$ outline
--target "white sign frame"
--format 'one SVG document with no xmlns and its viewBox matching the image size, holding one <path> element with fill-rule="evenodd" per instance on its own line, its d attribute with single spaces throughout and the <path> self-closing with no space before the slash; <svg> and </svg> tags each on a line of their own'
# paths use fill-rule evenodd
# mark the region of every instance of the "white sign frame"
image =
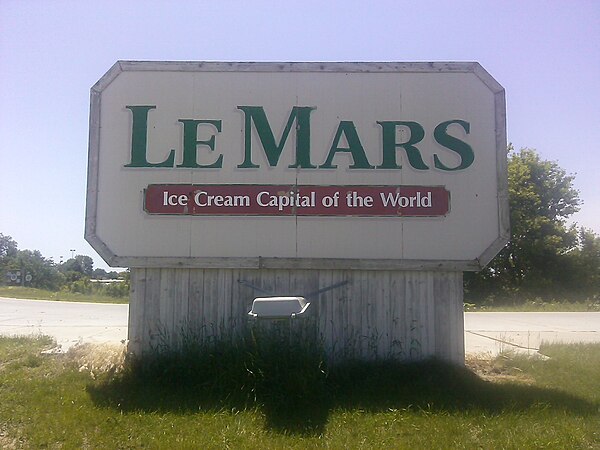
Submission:
<svg viewBox="0 0 600 450">
<path fill-rule="evenodd" d="M 505 94 L 504 88 L 476 62 L 412 62 L 306 63 L 213 62 L 177 62 L 119 61 L 91 88 L 91 96 L 88 173 L 85 237 L 90 244 L 109 265 L 115 267 L 235 268 L 321 269 L 404 270 L 442 270 L 477 271 L 484 267 L 507 244 L 510 234 L 508 203 L 506 117 Z M 495 237 L 481 253 L 470 259 L 400 258 L 353 257 L 347 258 L 310 257 L 248 256 L 191 256 L 133 255 L 121 254 L 98 232 L 99 210 L 99 196 L 103 195 L 99 187 L 100 173 L 100 160 L 103 155 L 101 121 L 103 101 L 102 94 L 120 75 L 128 72 L 235 72 L 252 74 L 311 73 L 352 73 L 474 74 L 492 94 L 493 98 L 496 191 L 494 208 L 497 212 Z"/>
</svg>

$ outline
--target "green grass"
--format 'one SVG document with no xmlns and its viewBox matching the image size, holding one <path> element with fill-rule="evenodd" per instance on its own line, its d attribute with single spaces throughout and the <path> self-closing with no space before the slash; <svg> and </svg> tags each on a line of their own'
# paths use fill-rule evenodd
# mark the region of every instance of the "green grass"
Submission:
<svg viewBox="0 0 600 450">
<path fill-rule="evenodd" d="M 519 302 L 509 302 L 497 304 L 489 303 L 485 303 L 480 305 L 472 303 L 465 303 L 464 308 L 465 312 L 600 312 L 600 300 L 596 299 L 592 299 L 585 301 L 546 301 L 539 299 L 529 300 Z"/>
<path fill-rule="evenodd" d="M 41 355 L 41 351 L 53 345 L 48 339 L 0 338 L 0 448 L 178 448 L 254 448 L 258 449 L 285 448 L 395 448 L 600 448 L 600 345 L 550 345 L 541 350 L 552 358 L 546 361 L 515 357 L 475 363 L 479 371 L 494 375 L 495 382 L 480 377 L 470 370 L 434 361 L 402 365 L 388 361 L 346 364 L 328 371 L 313 352 L 294 357 L 282 342 L 269 341 L 232 345 L 217 341 L 208 355 L 200 347 L 178 354 L 164 352 L 155 358 L 128 362 L 123 370 L 92 377 L 89 370 L 79 370 L 82 361 L 70 355 Z"/>
<path fill-rule="evenodd" d="M 0 286 L 0 297 L 16 298 L 21 299 L 51 300 L 55 301 L 78 302 L 103 303 L 128 303 L 128 297 L 113 297 L 105 295 L 84 294 L 61 291 L 50 291 L 42 289 L 14 286 Z"/>
</svg>

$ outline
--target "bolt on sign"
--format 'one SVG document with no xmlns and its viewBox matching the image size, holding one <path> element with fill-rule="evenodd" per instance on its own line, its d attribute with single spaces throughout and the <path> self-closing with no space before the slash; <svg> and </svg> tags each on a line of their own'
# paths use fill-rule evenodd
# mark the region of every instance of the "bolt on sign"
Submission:
<svg viewBox="0 0 600 450">
<path fill-rule="evenodd" d="M 256 63 L 119 61 L 92 87 L 86 225 L 86 238 L 109 265 L 139 267 L 226 267 L 319 268 L 335 260 L 337 268 L 402 268 L 479 270 L 506 244 L 509 235 L 506 170 L 505 90 L 477 63 Z"/>
</svg>

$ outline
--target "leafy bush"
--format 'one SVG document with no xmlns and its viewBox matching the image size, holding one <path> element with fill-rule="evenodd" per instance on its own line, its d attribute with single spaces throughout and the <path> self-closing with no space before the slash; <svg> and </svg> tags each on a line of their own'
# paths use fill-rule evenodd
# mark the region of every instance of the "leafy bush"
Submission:
<svg viewBox="0 0 600 450">
<path fill-rule="evenodd" d="M 122 282 L 112 283 L 102 286 L 104 293 L 105 294 L 111 297 L 117 298 L 122 297 L 127 297 L 129 294 L 129 289 L 130 287 L 129 282 L 124 281 Z"/>
<path fill-rule="evenodd" d="M 127 297 L 129 294 L 129 283 L 126 281 L 122 281 L 111 283 L 105 283 L 92 282 L 88 277 L 83 277 L 79 279 L 65 284 L 62 288 L 63 291 L 73 293 L 85 295 L 94 295 L 107 296 L 117 298 Z"/>
</svg>

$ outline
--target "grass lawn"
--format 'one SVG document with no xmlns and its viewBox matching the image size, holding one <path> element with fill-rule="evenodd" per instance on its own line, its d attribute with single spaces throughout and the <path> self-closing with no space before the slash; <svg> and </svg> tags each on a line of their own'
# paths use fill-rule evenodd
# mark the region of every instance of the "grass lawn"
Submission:
<svg viewBox="0 0 600 450">
<path fill-rule="evenodd" d="M 64 291 L 51 291 L 40 289 L 15 286 L 0 286 L 0 297 L 24 299 L 49 300 L 58 301 L 83 302 L 100 303 L 128 303 L 128 297 L 114 297 L 103 295 L 73 293 Z"/>
<path fill-rule="evenodd" d="M 432 361 L 407 365 L 387 362 L 355 363 L 328 370 L 301 357 L 296 368 L 293 359 L 280 352 L 269 362 L 257 353 L 252 360 L 240 353 L 214 352 L 199 363 L 197 359 L 164 358 L 147 365 L 120 364 L 118 354 L 107 348 L 77 347 L 65 355 L 47 355 L 40 353 L 53 345 L 49 338 L 0 338 L 0 448 L 159 448 L 169 449 L 230 448 L 331 448 L 335 449 L 358 448 L 440 448 L 555 448 L 559 449 L 600 448 L 600 345 L 551 345 L 542 350 L 550 360 L 504 357 L 491 361 L 469 361 L 470 370 Z"/>
</svg>

